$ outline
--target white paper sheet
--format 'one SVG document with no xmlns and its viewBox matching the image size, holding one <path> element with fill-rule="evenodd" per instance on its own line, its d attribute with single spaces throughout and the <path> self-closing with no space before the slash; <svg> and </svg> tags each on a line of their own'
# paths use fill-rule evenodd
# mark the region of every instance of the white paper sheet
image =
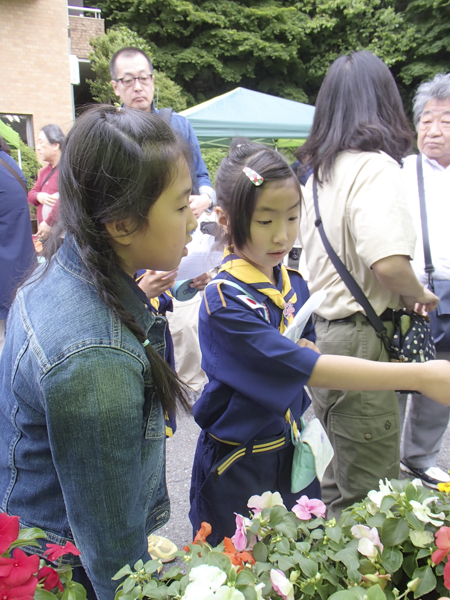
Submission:
<svg viewBox="0 0 450 600">
<path fill-rule="evenodd" d="M 307 322 L 311 315 L 323 302 L 326 296 L 326 292 L 323 290 L 319 290 L 311 295 L 307 302 L 303 305 L 295 316 L 291 324 L 288 326 L 283 335 L 295 342 L 297 342 L 301 337 Z"/>
</svg>

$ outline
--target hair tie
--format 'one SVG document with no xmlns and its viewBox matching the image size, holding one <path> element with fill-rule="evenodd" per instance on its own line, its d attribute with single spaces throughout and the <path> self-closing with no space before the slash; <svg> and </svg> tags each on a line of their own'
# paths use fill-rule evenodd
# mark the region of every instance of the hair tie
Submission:
<svg viewBox="0 0 450 600">
<path fill-rule="evenodd" d="M 249 167 L 245 167 L 244 166 L 243 171 L 253 184 L 258 187 L 259 186 L 263 184 L 264 178 L 255 171 Z"/>
</svg>

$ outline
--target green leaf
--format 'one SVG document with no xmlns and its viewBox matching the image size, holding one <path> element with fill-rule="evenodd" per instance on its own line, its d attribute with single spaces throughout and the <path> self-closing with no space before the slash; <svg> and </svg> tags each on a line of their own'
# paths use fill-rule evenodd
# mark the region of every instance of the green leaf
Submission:
<svg viewBox="0 0 450 600">
<path fill-rule="evenodd" d="M 417 562 L 414 555 L 412 554 L 408 554 L 410 555 L 405 556 L 403 562 L 403 569 L 408 576 L 412 581 L 413 578 L 413 574 L 415 571 L 417 567 Z"/>
<path fill-rule="evenodd" d="M 129 564 L 127 564 L 118 571 L 112 578 L 113 580 L 117 580 L 123 578 L 124 576 L 132 574 L 133 572 Z"/>
<path fill-rule="evenodd" d="M 419 520 L 416 516 L 412 511 L 408 511 L 405 516 L 408 523 L 414 530 L 420 531 L 424 531 L 425 525 L 425 523 Z"/>
<path fill-rule="evenodd" d="M 325 530 L 325 534 L 332 540 L 337 543 L 339 543 L 340 539 L 341 539 L 342 531 L 340 527 L 338 526 L 334 526 L 336 527 L 326 527 Z"/>
<path fill-rule="evenodd" d="M 388 496 L 383 497 L 382 502 L 381 500 L 380 510 L 385 513 L 387 513 L 392 507 L 396 503 L 396 499 L 392 496 L 388 495 Z"/>
<path fill-rule="evenodd" d="M 256 592 L 253 586 L 251 585 L 247 585 L 245 586 L 237 586 L 238 591 L 239 591 L 244 595 L 245 599 L 246 600 L 258 600 Z"/>
<path fill-rule="evenodd" d="M 348 568 L 358 569 L 359 565 L 359 561 L 357 557 L 357 552 L 355 548 L 347 547 L 336 554 L 336 560 L 342 561 L 346 566 Z"/>
<path fill-rule="evenodd" d="M 280 524 L 283 520 L 283 518 L 287 511 L 285 507 L 280 505 L 275 505 L 277 506 L 272 507 L 270 511 L 270 516 L 269 523 L 271 527 L 275 527 L 275 526 Z"/>
<path fill-rule="evenodd" d="M 435 589 L 437 581 L 435 576 L 430 566 L 426 565 L 426 566 L 419 568 L 414 571 L 412 579 L 419 578 L 420 580 L 418 586 L 414 592 L 414 598 L 417 598 L 431 592 Z"/>
<path fill-rule="evenodd" d="M 267 547 L 264 543 L 260 542 L 257 542 L 253 548 L 253 555 L 256 561 L 264 563 L 267 561 L 268 553 Z"/>
<path fill-rule="evenodd" d="M 231 561 L 229 557 L 219 552 L 213 552 L 215 551 L 209 553 L 207 563 L 208 565 L 217 567 L 226 573 L 229 574 L 232 567 Z"/>
<path fill-rule="evenodd" d="M 433 545 L 434 541 L 434 537 L 432 533 L 428 531 L 422 531 L 410 530 L 409 535 L 412 543 L 417 547 L 421 548 L 425 548 L 431 545 Z"/>
<path fill-rule="evenodd" d="M 393 547 L 386 547 L 382 554 L 382 563 L 388 573 L 392 574 L 398 571 L 402 565 L 403 561 L 403 555 L 401 551 L 397 548 Z"/>
<path fill-rule="evenodd" d="M 363 600 L 367 594 L 367 590 L 362 588 L 356 587 L 348 590 L 339 591 L 333 594 L 329 598 L 329 600 Z"/>
<path fill-rule="evenodd" d="M 289 540 L 285 537 L 284 537 L 276 543 L 276 550 L 281 554 L 289 554 L 290 552 L 290 547 Z"/>
<path fill-rule="evenodd" d="M 367 596 L 368 600 L 386 600 L 386 597 L 383 591 L 379 585 L 378 584 L 371 587 L 367 590 Z"/>
<path fill-rule="evenodd" d="M 416 488 L 412 483 L 408 483 L 405 489 L 405 494 L 408 501 L 415 500 L 419 499 L 418 498 L 418 493 Z"/>
<path fill-rule="evenodd" d="M 37 588 L 34 594 L 33 599 L 36 600 L 55 600 L 57 597 L 55 595 L 48 591 L 42 588 Z"/>
<path fill-rule="evenodd" d="M 409 528 L 407 524 L 403 519 L 387 518 L 383 524 L 381 531 L 380 539 L 384 546 L 396 546 L 400 544 L 408 538 L 409 532 Z"/>
<path fill-rule="evenodd" d="M 278 561 L 278 565 L 279 569 L 285 572 L 294 567 L 295 563 L 291 556 L 281 556 L 279 560 Z"/>
<path fill-rule="evenodd" d="M 19 530 L 19 534 L 17 540 L 29 542 L 29 541 L 33 540 L 47 537 L 45 533 L 41 529 L 37 528 L 27 528 Z"/>
<path fill-rule="evenodd" d="M 143 569 L 144 565 L 143 561 L 140 558 L 134 565 L 135 572 L 136 571 L 141 571 L 139 570 Z"/>
<path fill-rule="evenodd" d="M 236 585 L 251 585 L 255 584 L 255 577 L 253 573 L 249 570 L 247 569 L 242 569 L 237 575 L 236 581 Z"/>
<path fill-rule="evenodd" d="M 318 563 L 311 558 L 301 557 L 298 563 L 302 572 L 308 577 L 314 577 L 318 571 Z"/>
</svg>

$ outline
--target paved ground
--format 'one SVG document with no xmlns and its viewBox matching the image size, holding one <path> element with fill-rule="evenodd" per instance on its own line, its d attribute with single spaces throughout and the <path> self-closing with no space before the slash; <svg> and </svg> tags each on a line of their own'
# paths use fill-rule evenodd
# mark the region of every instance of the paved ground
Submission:
<svg viewBox="0 0 450 600">
<path fill-rule="evenodd" d="M 192 529 L 188 518 L 189 504 L 189 492 L 191 467 L 197 439 L 200 430 L 191 416 L 182 415 L 178 421 L 178 430 L 172 439 L 167 440 L 167 479 L 172 508 L 172 514 L 169 523 L 158 532 L 174 541 L 180 549 L 192 540 Z M 450 466 L 450 429 L 447 430 L 437 464 L 446 471 Z M 313 416 L 312 409 L 309 409 L 306 415 L 308 419 Z"/>
</svg>

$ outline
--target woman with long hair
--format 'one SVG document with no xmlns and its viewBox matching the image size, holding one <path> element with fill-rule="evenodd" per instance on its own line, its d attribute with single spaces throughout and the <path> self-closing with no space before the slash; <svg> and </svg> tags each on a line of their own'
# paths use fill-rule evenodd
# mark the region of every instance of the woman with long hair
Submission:
<svg viewBox="0 0 450 600">
<path fill-rule="evenodd" d="M 413 138 L 394 79 L 385 64 L 370 52 L 361 51 L 338 58 L 332 65 L 321 87 L 317 100 L 314 121 L 310 137 L 297 153 L 300 163 L 311 168 L 313 173 L 306 185 L 300 225 L 300 235 L 310 276 L 309 285 L 311 292 L 326 289 L 327 297 L 317 311 L 315 324 L 318 348 L 325 354 L 353 356 L 381 362 L 389 361 L 388 352 L 360 306 L 336 270 L 326 251 L 317 228 L 312 185 L 317 184 L 318 205 L 325 233 L 333 249 L 356 280 L 386 328 L 389 336 L 393 335 L 392 310 L 421 304 L 427 311 L 436 309 L 439 300 L 418 281 L 410 265 L 415 245 L 415 231 L 405 198 L 400 169 L 401 160 L 409 151 Z M 330 517 L 338 516 L 344 508 L 361 499 L 385 477 L 399 477 L 400 426 L 397 399 L 394 391 L 371 392 L 313 389 L 313 407 L 327 432 L 336 453 L 322 483 L 322 494 Z"/>
</svg>

